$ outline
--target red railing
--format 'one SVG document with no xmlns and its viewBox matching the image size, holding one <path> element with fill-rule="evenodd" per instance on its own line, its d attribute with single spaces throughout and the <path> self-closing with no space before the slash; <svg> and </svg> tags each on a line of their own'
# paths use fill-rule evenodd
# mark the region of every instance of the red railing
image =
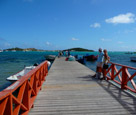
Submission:
<svg viewBox="0 0 136 115">
<path fill-rule="evenodd" d="M 123 65 L 110 62 L 109 64 L 111 64 L 109 68 L 108 69 L 104 71 L 104 75 L 106 79 L 107 77 L 107 80 L 112 80 L 121 86 L 121 89 L 127 89 L 135 93 L 136 93 L 136 84 L 134 80 L 135 79 L 136 81 L 136 68 L 131 67 Z M 134 72 L 130 72 L 133 74 L 131 75 L 129 71 L 133 70 L 132 71 Z"/>
<path fill-rule="evenodd" d="M 30 110 L 33 106 L 33 103 L 37 95 L 37 94 L 41 88 L 43 83 L 45 80 L 45 78 L 48 73 L 48 68 L 47 61 L 46 61 L 42 63 L 34 69 L 28 73 L 19 80 L 17 81 L 13 84 L 1 92 L 0 93 L 0 115 L 16 115 L 20 114 L 23 115 L 27 115 Z"/>
</svg>

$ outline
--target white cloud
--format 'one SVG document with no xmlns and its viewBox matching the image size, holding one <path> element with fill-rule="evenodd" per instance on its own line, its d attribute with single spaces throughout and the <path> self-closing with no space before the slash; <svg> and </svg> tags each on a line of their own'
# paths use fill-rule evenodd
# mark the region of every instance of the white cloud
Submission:
<svg viewBox="0 0 136 115">
<path fill-rule="evenodd" d="M 129 46 L 119 46 L 124 49 L 129 49 Z"/>
<path fill-rule="evenodd" d="M 116 42 L 119 44 L 123 44 L 123 42 L 121 41 Z"/>
<path fill-rule="evenodd" d="M 51 43 L 47 41 L 46 44 L 48 46 L 52 45 L 51 44 Z"/>
<path fill-rule="evenodd" d="M 90 27 L 96 28 L 100 28 L 102 26 L 98 23 L 93 23 L 95 24 L 91 24 Z"/>
<path fill-rule="evenodd" d="M 128 23 L 134 23 L 136 19 L 135 15 L 132 13 L 127 13 L 125 14 L 120 14 L 117 16 L 115 16 L 111 18 L 105 20 L 107 24 L 108 23 L 111 23 L 116 24 L 123 23 L 127 24 Z"/>
<path fill-rule="evenodd" d="M 5 41 L 4 46 L 7 47 L 11 46 L 11 44 L 7 42 L 6 43 Z"/>
<path fill-rule="evenodd" d="M 108 39 L 102 38 L 101 41 L 106 42 L 112 41 L 110 40 L 112 39 Z"/>
<path fill-rule="evenodd" d="M 57 50 L 61 47 L 57 45 L 52 42 L 53 43 L 51 43 L 47 41 L 48 42 L 45 42 L 44 46 L 45 44 L 47 45 L 42 47 L 45 48 L 48 50 L 56 50 L 57 48 Z"/>
<path fill-rule="evenodd" d="M 78 41 L 80 39 L 74 38 L 71 39 L 74 41 Z"/>
</svg>

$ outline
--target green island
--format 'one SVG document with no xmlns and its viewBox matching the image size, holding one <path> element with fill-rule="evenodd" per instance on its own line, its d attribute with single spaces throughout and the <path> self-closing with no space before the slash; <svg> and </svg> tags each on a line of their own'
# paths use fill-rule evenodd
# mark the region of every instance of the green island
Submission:
<svg viewBox="0 0 136 115">
<path fill-rule="evenodd" d="M 69 48 L 71 49 L 62 50 L 65 51 L 79 51 L 90 52 L 94 52 L 94 50 L 91 50 L 83 48 Z"/>
<path fill-rule="evenodd" d="M 4 51 L 44 51 L 44 50 L 33 48 L 24 48 L 26 49 L 16 47 L 14 48 L 4 49 Z"/>
<path fill-rule="evenodd" d="M 16 47 L 14 48 L 10 48 L 2 50 L 5 51 L 61 51 L 59 50 L 45 50 L 33 48 L 27 48 L 23 49 L 23 48 Z M 63 51 L 81 51 L 84 52 L 82 51 L 87 52 L 94 52 L 94 50 L 84 49 L 86 48 L 82 48 L 78 47 L 80 48 L 73 48 L 62 50 Z"/>
</svg>

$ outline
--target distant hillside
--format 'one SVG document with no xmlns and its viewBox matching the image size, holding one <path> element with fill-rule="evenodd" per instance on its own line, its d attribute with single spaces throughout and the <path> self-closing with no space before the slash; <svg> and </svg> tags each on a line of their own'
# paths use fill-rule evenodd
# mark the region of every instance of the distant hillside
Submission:
<svg viewBox="0 0 136 115">
<path fill-rule="evenodd" d="M 26 48 L 28 49 L 24 49 L 24 51 L 40 51 L 38 49 L 34 48 Z"/>
<path fill-rule="evenodd" d="M 50 51 L 48 50 L 41 50 L 34 48 L 26 48 L 24 49 L 16 47 L 14 48 L 5 49 L 4 51 Z M 93 52 L 95 51 L 83 48 L 69 48 L 71 49 L 62 50 L 65 51 L 67 50 L 72 51 L 84 51 L 89 52 Z M 56 51 L 58 51 L 57 49 Z M 55 51 L 55 50 L 54 49 L 54 51 Z"/>
<path fill-rule="evenodd" d="M 35 48 L 28 48 L 24 49 L 16 47 L 14 48 L 4 49 L 7 51 L 14 51 L 12 50 L 21 51 L 42 51 L 44 50 L 39 50 Z"/>
<path fill-rule="evenodd" d="M 72 51 L 85 51 L 90 52 L 94 52 L 94 50 L 90 50 L 83 48 L 73 48 L 64 50 L 63 51 L 69 50 Z"/>
<path fill-rule="evenodd" d="M 5 49 L 8 51 L 13 51 L 14 50 L 19 51 L 23 51 L 23 49 L 21 48 L 16 47 L 14 48 Z"/>
</svg>

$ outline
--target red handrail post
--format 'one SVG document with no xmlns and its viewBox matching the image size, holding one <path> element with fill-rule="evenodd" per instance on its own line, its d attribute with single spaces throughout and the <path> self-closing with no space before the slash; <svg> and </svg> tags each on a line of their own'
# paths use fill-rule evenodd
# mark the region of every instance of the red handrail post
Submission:
<svg viewBox="0 0 136 115">
<path fill-rule="evenodd" d="M 24 92 L 24 96 L 22 102 L 27 109 L 29 110 L 29 107 L 30 103 L 29 105 L 30 101 L 29 90 L 28 79 L 26 82 L 26 87 Z"/>
<path fill-rule="evenodd" d="M 122 76 L 121 89 L 128 89 L 124 86 L 127 86 L 127 75 L 125 70 L 127 69 L 124 65 L 122 68 Z"/>
<path fill-rule="evenodd" d="M 114 80 L 114 70 L 115 64 L 112 64 L 111 75 L 111 80 Z"/>
<path fill-rule="evenodd" d="M 12 100 L 12 96 L 10 95 L 9 94 L 7 103 L 6 108 L 4 114 L 7 115 L 13 115 L 13 109 Z"/>
</svg>

